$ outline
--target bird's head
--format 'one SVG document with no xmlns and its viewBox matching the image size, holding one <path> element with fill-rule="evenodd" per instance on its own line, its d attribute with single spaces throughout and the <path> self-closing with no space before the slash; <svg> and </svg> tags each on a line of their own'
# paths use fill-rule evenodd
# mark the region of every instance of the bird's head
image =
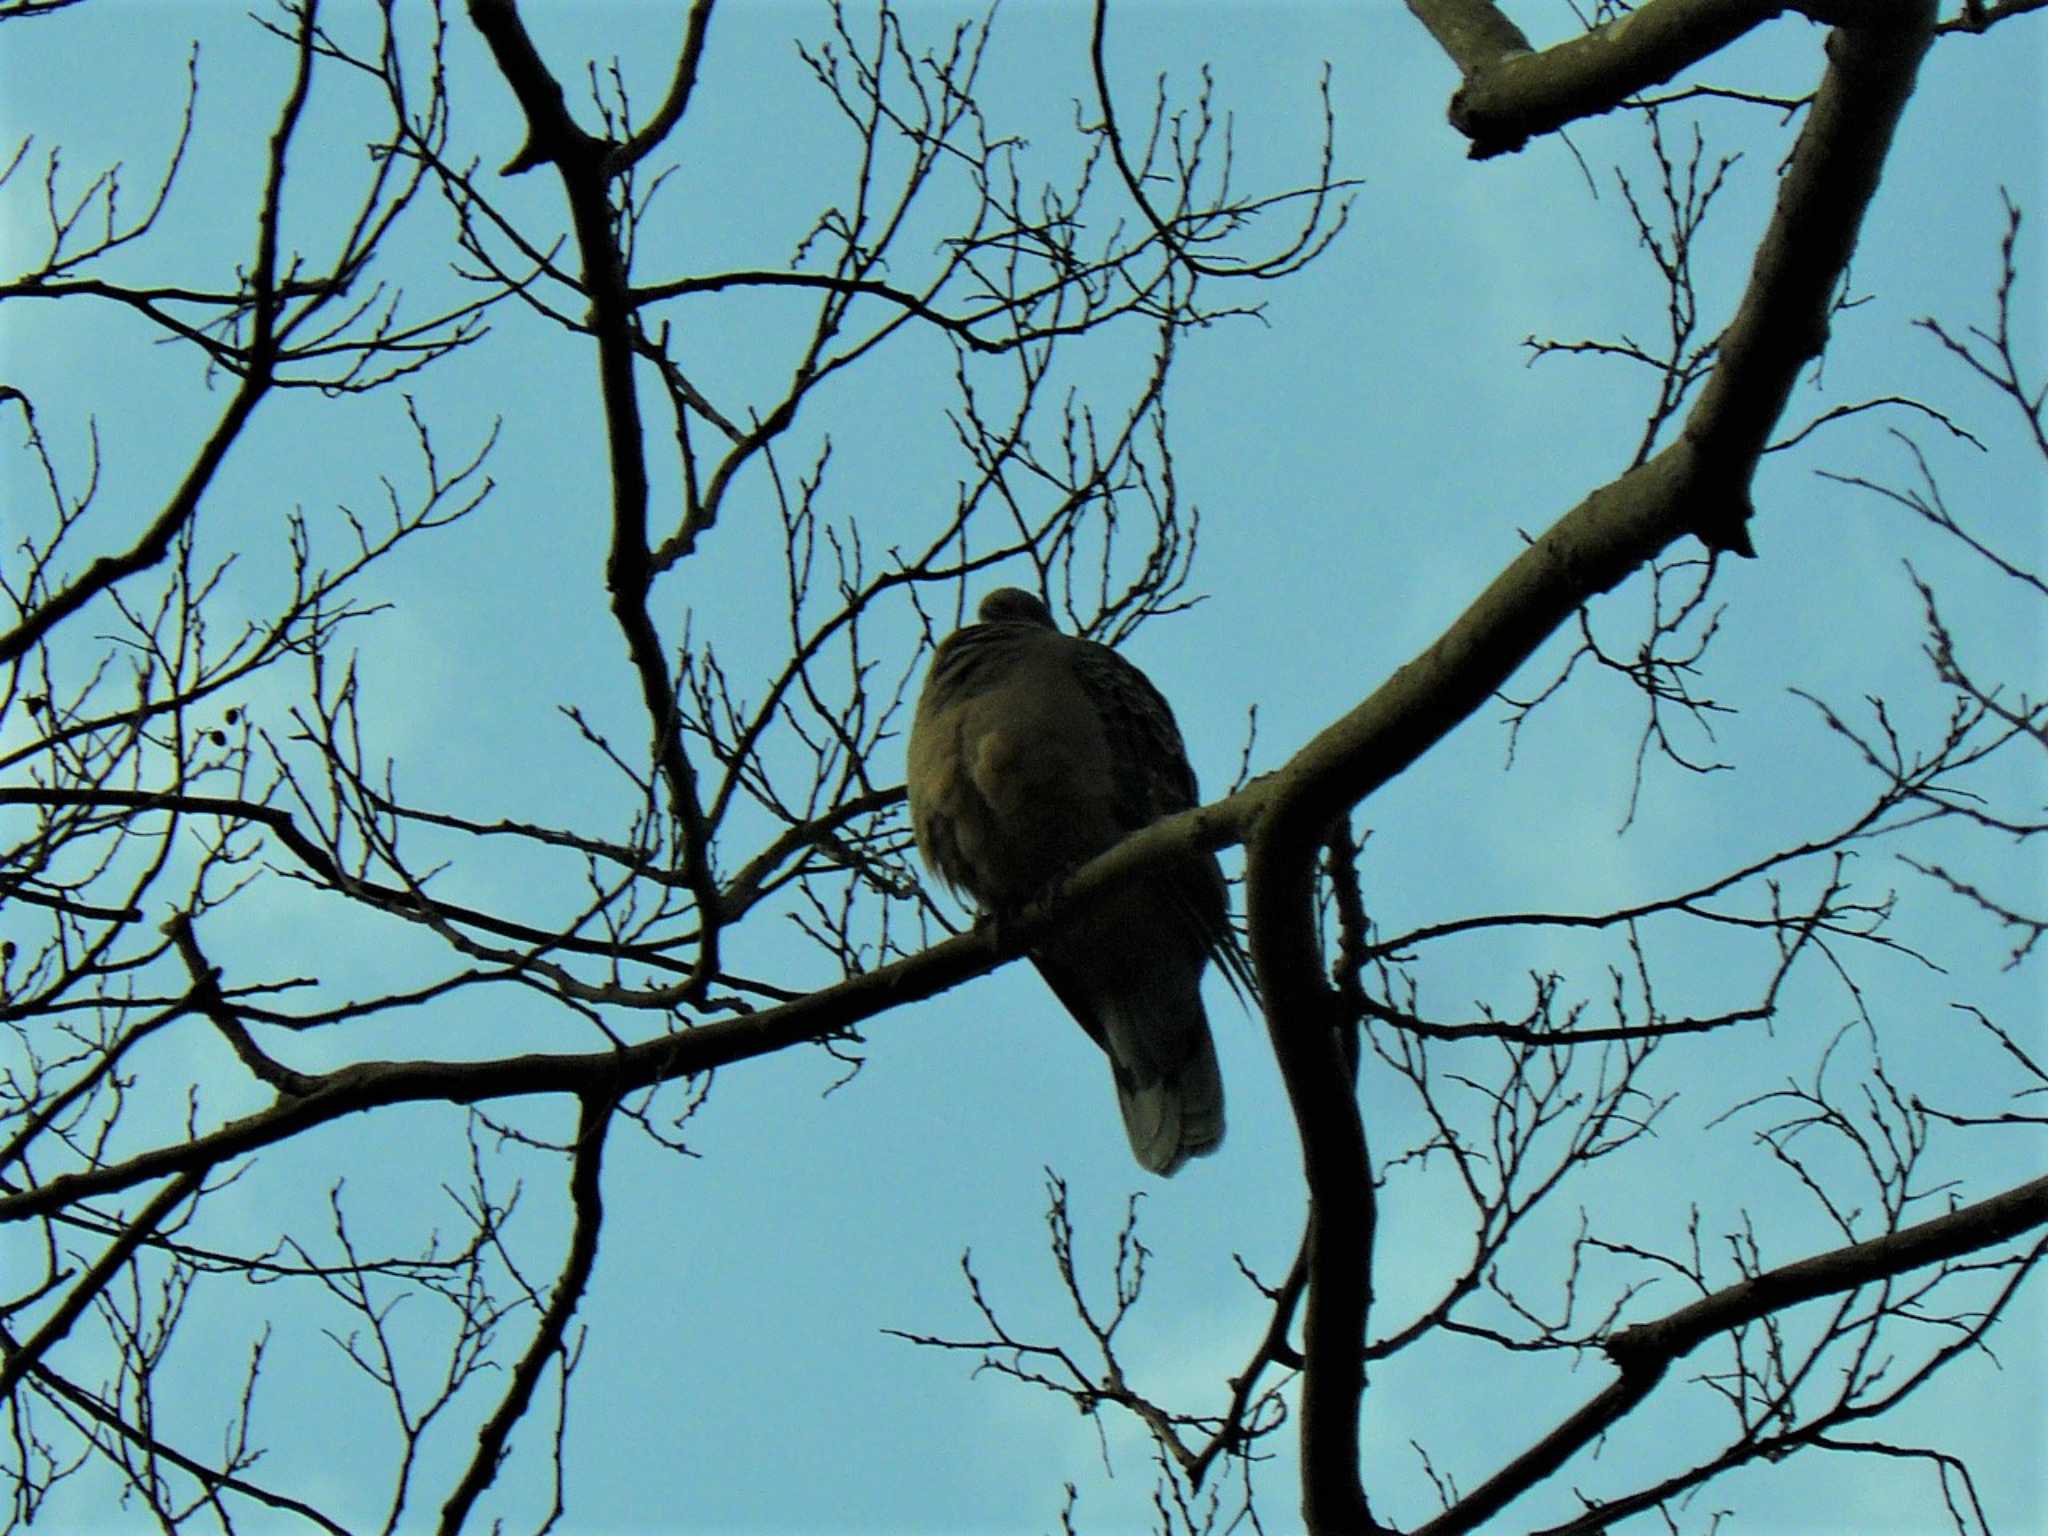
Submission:
<svg viewBox="0 0 2048 1536">
<path fill-rule="evenodd" d="M 1013 587 L 1004 587 L 990 592 L 978 606 L 978 620 L 983 623 L 1031 623 L 1050 629 L 1056 627 L 1049 609 L 1039 596 L 1027 590 Z"/>
</svg>

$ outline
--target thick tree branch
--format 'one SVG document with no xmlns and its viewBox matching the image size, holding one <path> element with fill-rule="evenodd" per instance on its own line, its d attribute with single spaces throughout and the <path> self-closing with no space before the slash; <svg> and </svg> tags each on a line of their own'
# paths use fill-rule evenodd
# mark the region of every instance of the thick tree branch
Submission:
<svg viewBox="0 0 2048 1536">
<path fill-rule="evenodd" d="M 415 1102 L 479 1103 L 507 1097 L 632 1091 L 845 1032 L 859 1023 L 949 988 L 1022 954 L 1050 925 L 1043 910 L 1006 925 L 1000 940 L 988 929 L 960 935 L 914 956 L 769 1010 L 701 1026 L 618 1050 L 577 1053 L 534 1053 L 485 1061 L 366 1061 L 307 1078 L 308 1090 L 188 1141 L 178 1141 L 115 1163 L 56 1177 L 32 1188 L 0 1194 L 0 1223 L 48 1214 L 80 1198 L 123 1189 L 156 1177 L 196 1169 L 285 1141 L 315 1126 L 391 1104 Z"/>
<path fill-rule="evenodd" d="M 2048 8 L 2048 0 L 1998 0 L 1994 3 L 1985 3 L 1981 0 L 1965 0 L 1961 13 L 1939 25 L 1937 31 L 1941 33 L 1962 32 L 1977 35 L 1983 34 L 1996 24 L 2024 14 Z"/>
<path fill-rule="evenodd" d="M 1511 57 L 1534 52 L 1527 35 L 1490 0 L 1407 0 L 1408 6 L 1468 80 L 1481 72 L 1494 67 Z"/>
<path fill-rule="evenodd" d="M 1330 823 L 1406 767 L 1495 693 L 1529 654 L 1591 597 L 1617 584 L 1688 532 L 1715 547 L 1747 554 L 1748 483 L 1799 370 L 1826 340 L 1825 318 L 1927 41 L 1933 6 L 1922 3 L 1912 27 L 1832 35 L 1829 70 L 1801 136 L 1744 298 L 1707 385 L 1676 442 L 1572 509 L 1518 557 L 1438 640 L 1271 776 L 1211 810 L 1219 821 L 1247 830 L 1250 937 L 1277 1057 L 1296 1113 L 1313 1206 L 1302 1442 L 1306 1518 L 1312 1532 L 1372 1529 L 1357 1472 L 1358 1414 L 1373 1212 L 1364 1136 L 1335 1033 L 1337 1010 L 1315 946 L 1314 864 Z"/>
<path fill-rule="evenodd" d="M 185 964 L 192 984 L 187 1006 L 205 1015 L 217 1028 L 252 1075 L 281 1094 L 303 1093 L 313 1081 L 273 1060 L 256 1044 L 238 1014 L 225 998 L 219 984 L 219 968 L 211 965 L 199 948 L 189 912 L 179 912 L 163 928 Z"/>
<path fill-rule="evenodd" d="M 1594 596 L 1615 586 L 1688 532 L 1714 546 L 1747 552 L 1747 487 L 1774 421 L 1806 361 L 1825 339 L 1827 306 L 1852 250 L 1896 123 L 1925 49 L 1931 6 L 1921 6 L 1922 26 L 1898 32 L 1837 33 L 1830 41 L 1831 65 L 1801 136 L 1741 305 L 1722 342 L 1719 359 L 1679 438 L 1648 461 L 1594 492 L 1527 547 L 1426 651 L 1396 671 L 1378 690 L 1302 748 L 1280 771 L 1202 813 L 1236 829 L 1285 807 L 1296 858 L 1312 858 L 1330 820 L 1403 771 L 1448 731 L 1482 705 L 1556 628 Z"/>
<path fill-rule="evenodd" d="M 1344 1012 L 1338 995 L 1325 979 L 1314 913 L 1314 854 L 1326 822 L 1305 827 L 1282 798 L 1248 843 L 1247 886 L 1252 955 L 1266 1009 L 1268 1026 L 1302 1143 L 1310 1210 L 1306 1242 L 1308 1285 L 1303 1327 L 1304 1382 L 1301 1400 L 1302 1509 L 1308 1530 L 1318 1533 L 1377 1531 L 1361 1483 L 1358 1452 L 1365 1363 L 1362 1350 L 1372 1299 L 1371 1269 L 1376 1212 L 1367 1147 L 1351 1068 L 1342 1049 Z"/>
<path fill-rule="evenodd" d="M 1893 25 L 1841 28 L 1828 35 L 1829 63 L 1780 185 L 1774 214 L 1757 250 L 1750 279 L 1737 313 L 1720 340 L 1718 361 L 1686 421 L 1685 434 L 1699 446 L 1704 464 L 1730 466 L 1739 478 L 1719 493 L 1747 517 L 1747 484 L 1806 362 L 1823 351 L 1835 295 L 1853 253 L 1865 211 L 1875 194 L 1895 130 L 1930 42 L 1934 13 L 1933 0 L 1915 0 L 1912 5 L 1885 7 L 1900 19 Z M 1723 524 L 1709 545 L 1747 552 L 1747 536 Z"/>
<path fill-rule="evenodd" d="M 700 912 L 699 955 L 691 983 L 700 993 L 718 970 L 719 904 L 695 770 L 684 750 L 675 687 L 662 640 L 648 608 L 656 567 L 650 557 L 645 433 L 634 376 L 634 306 L 609 194 L 611 181 L 632 159 L 615 164 L 605 143 L 584 131 L 570 117 L 561 87 L 540 58 L 512 0 L 469 0 L 469 14 L 517 98 L 528 123 L 528 142 L 505 168 L 507 174 L 552 162 L 561 179 L 581 260 L 579 280 L 590 305 L 587 330 L 595 343 L 612 490 L 611 539 L 605 570 L 613 614 L 625 641 L 651 727 L 651 751 L 668 789 L 670 806 L 682 829 L 681 861 Z M 710 8 L 694 11 L 670 101 L 672 126 L 686 102 Z M 635 158 L 653 147 L 636 141 Z"/>
<path fill-rule="evenodd" d="M 1910 25 L 1920 0 L 1817 0 L 1788 4 L 1783 0 L 1648 0 L 1598 27 L 1539 52 L 1486 0 L 1410 0 L 1410 7 L 1460 69 L 1464 81 L 1451 100 L 1448 115 L 1453 126 L 1471 141 L 1471 158 L 1486 158 L 1520 149 L 1529 140 L 1580 119 L 1609 112 L 1643 90 L 1664 83 L 1694 63 L 1714 55 L 1744 33 L 1792 9 L 1820 22 L 1885 30 Z"/>
<path fill-rule="evenodd" d="M 1671 1365 L 1713 1336 L 1818 1297 L 1843 1293 L 1927 1265 L 1983 1250 L 2048 1223 L 2048 1178 L 2041 1178 L 1932 1220 L 1750 1277 L 1661 1318 L 1622 1330 L 1606 1342 L 1607 1352 L 1620 1371 L 1620 1377 L 1496 1475 L 1415 1532 L 1413 1536 L 1453 1536 L 1479 1528 L 1521 1494 L 1558 1470 L 1566 1461 L 1613 1426 L 1653 1390 Z"/>
<path fill-rule="evenodd" d="M 1452 99 L 1448 115 L 1453 126 L 1471 141 L 1471 158 L 1485 158 L 1519 149 L 1532 137 L 1551 132 L 1581 118 L 1606 113 L 1640 90 L 1664 83 L 1692 63 L 1715 54 L 1745 32 L 1781 13 L 1785 6 L 1772 0 L 1651 0 L 1579 36 L 1537 53 L 1502 50 L 1489 59 L 1468 48 L 1466 58 L 1452 53 L 1467 78 Z M 1429 8 L 1410 5 L 1428 24 Z"/>
<path fill-rule="evenodd" d="M 646 156 L 664 140 L 682 118 L 694 91 L 715 0 L 693 0 L 670 89 L 657 113 L 627 141 L 611 149 L 604 166 L 607 176 L 616 176 Z"/>
<path fill-rule="evenodd" d="M 1803 1302 L 1902 1274 L 1915 1268 L 1978 1251 L 2048 1223 L 2048 1176 L 1925 1222 L 1802 1260 L 1730 1285 L 1660 1319 L 1626 1328 L 1607 1343 L 1607 1352 L 1624 1373 L 1664 1368 L 1712 1336 Z"/>
</svg>

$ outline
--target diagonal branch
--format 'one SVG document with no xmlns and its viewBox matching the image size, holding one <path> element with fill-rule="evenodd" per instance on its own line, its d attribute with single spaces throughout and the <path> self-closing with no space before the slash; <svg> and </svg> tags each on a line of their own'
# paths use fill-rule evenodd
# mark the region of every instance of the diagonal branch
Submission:
<svg viewBox="0 0 2048 1536">
<path fill-rule="evenodd" d="M 0 1362 L 0 1401 L 10 1397 L 24 1374 L 34 1369 L 44 1354 L 67 1335 L 79 1317 L 180 1204 L 198 1193 L 211 1162 L 199 1161 L 184 1169 L 145 1205 L 135 1218 L 127 1223 L 101 1256 L 73 1286 L 60 1305 L 36 1332 L 8 1351 Z"/>
<path fill-rule="evenodd" d="M 1206 813 L 1246 836 L 1250 937 L 1274 1048 L 1296 1115 L 1312 1202 L 1310 1288 L 1305 1321 L 1302 1457 L 1307 1523 L 1313 1532 L 1374 1529 L 1357 1475 L 1364 1333 L 1371 1298 L 1369 1250 L 1374 1214 L 1363 1128 L 1337 1038 L 1338 1008 L 1316 948 L 1315 862 L 1331 822 L 1406 768 L 1493 695 L 1542 642 L 1592 597 L 1613 587 L 1689 532 L 1716 548 L 1750 555 L 1748 484 L 1801 367 L 1825 344 L 1827 313 L 1927 46 L 1934 8 L 1922 2 L 1908 27 L 1835 32 L 1829 40 L 1830 64 L 1799 140 L 1740 308 L 1722 343 L 1714 371 L 1675 442 L 1573 508 L 1514 560 L 1433 645 L 1299 751 L 1282 770 Z"/>
<path fill-rule="evenodd" d="M 1410 7 L 1452 55 L 1465 77 L 1449 108 L 1449 122 L 1471 141 L 1469 155 L 1476 160 L 1521 149 L 1528 140 L 1581 119 L 1610 111 L 1641 90 L 1664 83 L 1692 63 L 1714 55 L 1744 33 L 1781 13 L 1787 7 L 1772 0 L 1650 0 L 1598 27 L 1537 53 L 1494 30 L 1470 42 L 1435 21 L 1440 8 L 1462 22 L 1467 6 L 1438 7 L 1425 0 L 1410 0 Z"/>
<path fill-rule="evenodd" d="M 654 117 L 625 143 L 615 146 L 605 160 L 606 176 L 617 176 L 645 157 L 662 142 L 684 115 L 696 85 L 707 32 L 715 0 L 693 0 L 669 92 Z"/>
<path fill-rule="evenodd" d="M 258 367 L 252 353 L 251 365 L 179 486 L 138 540 L 127 551 L 95 559 L 81 576 L 31 611 L 13 628 L 0 635 L 0 665 L 17 661 L 54 628 L 96 598 L 130 577 L 163 561 L 177 535 L 189 524 L 221 465 L 271 383 L 268 365 Z"/>
<path fill-rule="evenodd" d="M 1745 33 L 1791 9 L 1822 23 L 1882 30 L 1911 25 L 1920 0 L 1874 0 L 1854 4 L 1828 0 L 1646 0 L 1601 25 L 1541 51 L 1532 50 L 1526 37 L 1489 0 L 1409 0 L 1409 7 L 1459 68 L 1464 78 L 1449 107 L 1449 122 L 1470 140 L 1470 157 L 1479 159 L 1519 150 L 1532 138 L 1616 108 L 1641 91 L 1666 82 L 1691 65 L 1716 54 Z"/>
<path fill-rule="evenodd" d="M 0 665 L 18 660 L 57 625 L 120 582 L 163 561 L 178 534 L 191 522 L 207 489 L 256 407 L 274 383 L 280 346 L 275 331 L 278 295 L 277 248 L 288 149 L 309 94 L 313 60 L 316 4 L 304 5 L 298 34 L 298 69 L 270 139 L 268 174 L 259 215 L 257 249 L 250 277 L 253 339 L 245 355 L 240 384 L 176 491 L 135 544 L 122 553 L 95 559 L 82 576 L 23 617 L 15 627 L 0 636 Z"/>
<path fill-rule="evenodd" d="M 235 1493 L 271 1508 L 294 1514 L 334 1536 L 350 1536 L 349 1531 L 313 1506 L 202 1463 L 131 1424 L 100 1399 L 38 1363 L 30 1373 L 37 1386 L 59 1398 L 116 1435 L 145 1451 L 149 1457 L 165 1462 L 190 1475 L 205 1489 Z M 4 1329 L 0 1329 L 0 1347 L 9 1343 Z"/>
<path fill-rule="evenodd" d="M 1666 1367 L 1712 1336 L 1786 1308 L 1988 1247 L 2048 1223 L 2048 1177 L 2042 1177 L 1948 1214 L 1744 1279 L 1655 1321 L 1627 1328 L 1607 1343 L 1608 1353 L 1625 1373 Z"/>
<path fill-rule="evenodd" d="M 2048 1223 L 2048 1178 L 2040 1178 L 1930 1221 L 1753 1275 L 1661 1318 L 1625 1329 L 1607 1341 L 1606 1349 L 1620 1376 L 1527 1451 L 1435 1519 L 1420 1527 L 1413 1536 L 1453 1536 L 1482 1526 L 1521 1493 L 1554 1473 L 1572 1456 L 1602 1435 L 1651 1393 L 1671 1365 L 1711 1337 L 1808 1301 L 1849 1291 L 1927 1265 L 1974 1253 Z"/>
</svg>

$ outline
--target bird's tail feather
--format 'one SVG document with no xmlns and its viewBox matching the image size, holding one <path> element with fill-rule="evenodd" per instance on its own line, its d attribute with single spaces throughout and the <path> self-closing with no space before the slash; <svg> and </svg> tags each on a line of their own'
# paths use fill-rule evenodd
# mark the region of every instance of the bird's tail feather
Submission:
<svg viewBox="0 0 2048 1536">
<path fill-rule="evenodd" d="M 1172 1176 L 1190 1157 L 1208 1154 L 1220 1145 L 1224 1132 L 1222 1084 L 1213 1046 L 1205 1042 L 1203 1049 L 1177 1075 L 1138 1085 L 1121 1072 L 1116 1073 L 1116 1087 L 1122 1116 L 1133 1153 L 1142 1166 L 1159 1175 Z"/>
<path fill-rule="evenodd" d="M 1200 945 L 1160 945 L 1158 928 L 1104 924 L 1089 946 L 1059 945 L 1033 955 L 1037 967 L 1057 997 L 1110 1058 L 1124 1124 L 1135 1158 L 1151 1172 L 1170 1176 L 1189 1158 L 1216 1150 L 1224 1137 L 1224 1089 L 1199 986 L 1206 957 Z"/>
<path fill-rule="evenodd" d="M 1122 1116 L 1133 1153 L 1142 1166 L 1162 1176 L 1171 1175 L 1190 1157 L 1208 1154 L 1221 1144 L 1225 1127 L 1223 1084 L 1211 1036 L 1197 997 L 1185 1005 L 1187 1010 L 1150 1008 L 1134 1013 L 1110 1005 L 1101 1011 Z"/>
</svg>

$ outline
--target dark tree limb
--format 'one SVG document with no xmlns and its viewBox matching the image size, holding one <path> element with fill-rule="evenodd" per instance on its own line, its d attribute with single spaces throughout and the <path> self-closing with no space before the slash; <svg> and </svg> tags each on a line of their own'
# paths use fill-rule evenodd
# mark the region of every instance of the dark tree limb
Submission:
<svg viewBox="0 0 2048 1536">
<path fill-rule="evenodd" d="M 186 967 L 192 984 L 188 1007 L 205 1015 L 214 1024 L 250 1073 L 282 1095 L 303 1093 L 312 1080 L 274 1060 L 257 1045 L 219 986 L 219 969 L 211 964 L 199 949 L 190 914 L 181 911 L 164 926 Z"/>
<path fill-rule="evenodd" d="M 609 177 L 620 174 L 654 150 L 680 122 L 694 92 L 715 0 L 693 0 L 670 89 L 657 113 L 625 142 L 614 147 L 606 157 L 605 172 Z"/>
<path fill-rule="evenodd" d="M 1251 950 L 1277 1059 L 1300 1135 L 1310 1204 L 1306 1249 L 1308 1287 L 1303 1323 L 1304 1382 L 1301 1399 L 1303 1514 L 1310 1532 L 1376 1532 L 1361 1479 L 1359 1455 L 1365 1336 L 1372 1299 L 1371 1265 L 1377 1212 L 1365 1134 L 1351 1072 L 1343 1049 L 1345 1013 L 1337 993 L 1325 979 L 1314 915 L 1315 858 L 1328 818 L 1313 825 L 1284 797 L 1257 826 L 1247 846 L 1247 887 Z"/>
<path fill-rule="evenodd" d="M 1024 916 L 998 940 L 980 929 L 787 1004 L 626 1047 L 585 1053 L 535 1053 L 486 1061 L 366 1061 L 310 1077 L 305 1092 L 193 1138 L 0 1195 L 0 1223 L 51 1214 L 70 1202 L 275 1145 L 317 1125 L 391 1104 L 413 1102 L 479 1103 L 507 1097 L 597 1092 L 613 1087 L 623 1093 L 837 1035 L 857 1024 L 958 984 L 1023 953 L 1050 925 L 1044 911 Z"/>
<path fill-rule="evenodd" d="M 574 1221 L 569 1247 L 558 1282 L 527 1350 L 516 1364 L 501 1403 L 479 1432 L 476 1451 L 457 1486 L 444 1505 L 439 1530 L 450 1534 L 462 1529 L 476 1501 L 496 1477 L 511 1434 L 527 1410 L 540 1377 L 551 1361 L 563 1357 L 568 1324 L 587 1288 L 594 1269 L 603 1215 L 601 1180 L 603 1151 L 617 1097 L 596 1091 L 582 1098 L 569 1185 Z"/>
<path fill-rule="evenodd" d="M 1720 341 L 1720 359 L 1686 421 L 1685 432 L 1706 463 L 1733 468 L 1737 484 L 1719 489 L 1732 503 L 1704 537 L 1710 546 L 1750 553 L 1746 532 L 1724 521 L 1730 514 L 1748 515 L 1746 486 L 1806 362 L 1823 352 L 1834 295 L 1855 247 L 1865 211 L 1875 195 L 1897 122 L 1912 91 L 1930 40 L 1935 7 L 1929 0 L 1885 8 L 1896 16 L 1895 24 L 1837 28 L 1827 38 L 1828 66 L 1779 187 L 1777 205 L 1757 252 L 1741 305 Z"/>
<path fill-rule="evenodd" d="M 699 958 L 689 984 L 700 995 L 718 969 L 718 897 L 696 773 L 684 749 L 677 700 L 665 647 L 648 607 L 657 568 L 650 554 L 648 526 L 649 492 L 644 426 L 634 374 L 636 347 L 633 298 L 609 193 L 612 180 L 658 141 L 636 135 L 632 155 L 615 165 L 607 144 L 579 127 L 569 114 L 562 90 L 533 45 L 512 0 L 469 0 L 469 14 L 517 98 L 528 125 L 528 142 L 504 169 L 508 175 L 550 162 L 560 175 L 581 260 L 579 280 L 590 306 L 586 328 L 595 344 L 612 491 L 611 540 L 605 569 L 612 611 L 623 636 L 650 723 L 652 751 L 684 838 L 680 858 L 700 912 Z M 665 113 L 672 128 L 687 100 L 710 9 L 702 4 L 693 13 Z"/>
<path fill-rule="evenodd" d="M 44 1354 L 67 1335 L 80 1316 L 180 1204 L 198 1194 L 211 1162 L 199 1161 L 185 1167 L 125 1225 L 103 1253 L 75 1283 L 62 1302 L 34 1333 L 9 1350 L 0 1361 L 0 1401 L 12 1396 L 23 1375 L 36 1367 Z"/>
<path fill-rule="evenodd" d="M 203 497 L 271 382 L 267 366 L 246 372 L 217 423 L 171 498 L 132 546 L 121 553 L 96 558 L 81 576 L 25 615 L 15 627 L 0 635 L 0 664 L 16 662 L 63 621 L 124 580 L 163 561 L 177 535 L 191 522 Z"/>
<path fill-rule="evenodd" d="M 2048 1176 L 1925 1222 L 1825 1253 L 1737 1282 L 1660 1319 L 1626 1328 L 1606 1343 L 1607 1352 L 1624 1374 L 1667 1367 L 1710 1337 L 1794 1305 L 1992 1246 L 2048 1222 Z"/>
<path fill-rule="evenodd" d="M 1534 53 L 1533 45 L 1519 27 L 1491 0 L 1408 0 L 1408 7 L 1468 79 L 1515 56 Z"/>
<path fill-rule="evenodd" d="M 1298 1122 L 1312 1206 L 1302 1431 L 1304 1514 L 1314 1532 L 1372 1530 L 1357 1467 L 1373 1207 L 1363 1128 L 1337 1043 L 1338 1010 L 1316 947 L 1315 862 L 1331 822 L 1408 766 L 1495 693 L 1530 654 L 1591 597 L 1619 583 L 1689 532 L 1716 548 L 1748 554 L 1748 484 L 1798 372 L 1826 341 L 1825 319 L 1930 35 L 1934 7 L 1918 3 L 1907 26 L 1835 32 L 1829 39 L 1830 64 L 1798 143 L 1740 309 L 1725 336 L 1714 372 L 1674 443 L 1575 507 L 1528 547 L 1433 645 L 1296 754 L 1284 768 L 1210 811 L 1245 831 L 1251 950 L 1268 1006 L 1269 1030 Z M 1614 1389 L 1613 1417 L 1634 1405 L 1628 1378 Z"/>
<path fill-rule="evenodd" d="M 1993 4 L 1980 0 L 1964 0 L 1960 14 L 1938 25 L 1937 31 L 1944 34 L 1958 32 L 1981 35 L 1998 23 L 2025 14 L 2048 8 L 2048 0 L 1994 0 Z"/>
<path fill-rule="evenodd" d="M 1451 100 L 1448 116 L 1453 126 L 1470 140 L 1471 158 L 1486 158 L 1521 149 L 1529 139 L 1616 108 L 1641 91 L 1665 83 L 1687 67 L 1717 53 L 1746 32 L 1792 9 L 1823 23 L 1887 30 L 1909 24 L 1919 0 L 1870 0 L 1866 5 L 1833 0 L 1650 0 L 1578 36 L 1541 51 L 1532 50 L 1526 37 L 1488 0 L 1409 0 L 1409 7 L 1458 66 L 1465 79 Z"/>
<path fill-rule="evenodd" d="M 1515 1498 L 1548 1477 L 1633 1410 L 1654 1389 L 1672 1364 L 1715 1335 L 1821 1297 L 1839 1294 L 1931 1264 L 1983 1250 L 2048 1223 L 2048 1178 L 2041 1178 L 1935 1219 L 1749 1277 L 1660 1318 L 1622 1330 L 1606 1342 L 1607 1353 L 1620 1372 L 1618 1378 L 1539 1441 L 1412 1536 L 1453 1536 L 1482 1527 Z"/>
<path fill-rule="evenodd" d="M 271 1490 L 205 1464 L 137 1428 L 95 1396 L 39 1363 L 28 1374 L 35 1384 L 116 1435 L 145 1451 L 149 1456 L 182 1470 L 205 1488 L 219 1492 L 231 1492 L 268 1507 L 296 1515 L 334 1536 L 352 1536 L 348 1529 L 304 1501 Z M 11 1343 L 0 1329 L 0 1348 Z"/>
</svg>

